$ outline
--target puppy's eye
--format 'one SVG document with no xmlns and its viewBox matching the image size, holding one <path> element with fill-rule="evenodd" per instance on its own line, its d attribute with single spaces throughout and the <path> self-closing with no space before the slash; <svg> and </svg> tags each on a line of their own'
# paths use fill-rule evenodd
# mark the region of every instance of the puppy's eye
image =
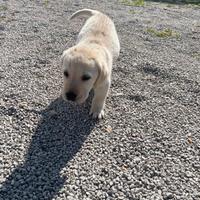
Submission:
<svg viewBox="0 0 200 200">
<path fill-rule="evenodd" d="M 66 77 L 70 76 L 69 75 L 67 71 L 64 71 L 64 76 Z"/>
<path fill-rule="evenodd" d="M 82 80 L 85 81 L 89 80 L 90 78 L 91 80 L 91 76 L 87 74 L 86 74 L 82 76 Z"/>
</svg>

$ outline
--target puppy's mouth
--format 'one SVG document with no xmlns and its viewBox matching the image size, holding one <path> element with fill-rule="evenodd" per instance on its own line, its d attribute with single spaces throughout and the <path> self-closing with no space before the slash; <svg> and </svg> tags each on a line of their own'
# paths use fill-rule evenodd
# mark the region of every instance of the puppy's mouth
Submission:
<svg viewBox="0 0 200 200">
<path fill-rule="evenodd" d="M 67 98 L 65 94 L 62 94 L 63 99 L 68 102 L 76 103 L 77 104 L 81 104 L 85 102 L 88 97 L 88 95 L 84 96 L 77 96 L 75 100 L 73 100 L 73 101 Z"/>
<path fill-rule="evenodd" d="M 78 104 L 81 104 L 85 102 L 88 97 L 88 94 L 87 96 L 83 96 L 77 97 L 78 98 L 74 101 Z"/>
</svg>

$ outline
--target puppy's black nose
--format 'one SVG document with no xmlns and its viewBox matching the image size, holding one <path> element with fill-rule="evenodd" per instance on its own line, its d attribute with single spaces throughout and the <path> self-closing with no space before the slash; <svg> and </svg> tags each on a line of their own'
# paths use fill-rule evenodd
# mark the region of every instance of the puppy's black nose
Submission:
<svg viewBox="0 0 200 200">
<path fill-rule="evenodd" d="M 75 100 L 77 96 L 74 92 L 70 92 L 66 93 L 67 100 L 74 101 L 75 101 Z"/>
</svg>

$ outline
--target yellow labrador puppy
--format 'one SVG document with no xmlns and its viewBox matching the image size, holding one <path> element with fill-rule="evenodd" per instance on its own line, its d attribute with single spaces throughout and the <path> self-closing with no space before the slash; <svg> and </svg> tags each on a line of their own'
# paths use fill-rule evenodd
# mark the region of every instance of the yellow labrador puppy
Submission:
<svg viewBox="0 0 200 200">
<path fill-rule="evenodd" d="M 94 10 L 87 9 L 83 9 L 76 12 L 72 15 L 70 19 L 83 15 L 90 16 L 87 20 L 79 33 L 76 45 L 63 52 L 62 59 L 62 64 L 64 72 L 64 76 L 63 99 L 73 101 L 80 104 L 84 102 L 88 98 L 90 90 L 94 88 L 94 96 L 90 112 L 94 118 L 99 118 L 99 119 L 104 117 L 104 108 L 105 102 L 111 82 L 111 74 L 113 61 L 119 56 L 120 46 L 119 41 L 116 30 L 114 24 L 110 18 L 104 14 L 98 11 Z"/>
</svg>

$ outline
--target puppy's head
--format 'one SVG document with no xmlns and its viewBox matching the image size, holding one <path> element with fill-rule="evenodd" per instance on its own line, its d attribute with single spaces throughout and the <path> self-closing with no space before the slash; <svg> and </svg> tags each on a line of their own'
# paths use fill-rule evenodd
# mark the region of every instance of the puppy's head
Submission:
<svg viewBox="0 0 200 200">
<path fill-rule="evenodd" d="M 73 47 L 63 52 L 62 61 L 63 71 L 64 81 L 63 90 L 62 94 L 64 99 L 67 100 L 73 101 L 80 104 L 84 102 L 88 97 L 90 92 L 94 85 L 98 80 L 100 74 L 99 65 L 96 59 L 97 55 L 92 51 L 88 49 L 84 48 Z"/>
</svg>

